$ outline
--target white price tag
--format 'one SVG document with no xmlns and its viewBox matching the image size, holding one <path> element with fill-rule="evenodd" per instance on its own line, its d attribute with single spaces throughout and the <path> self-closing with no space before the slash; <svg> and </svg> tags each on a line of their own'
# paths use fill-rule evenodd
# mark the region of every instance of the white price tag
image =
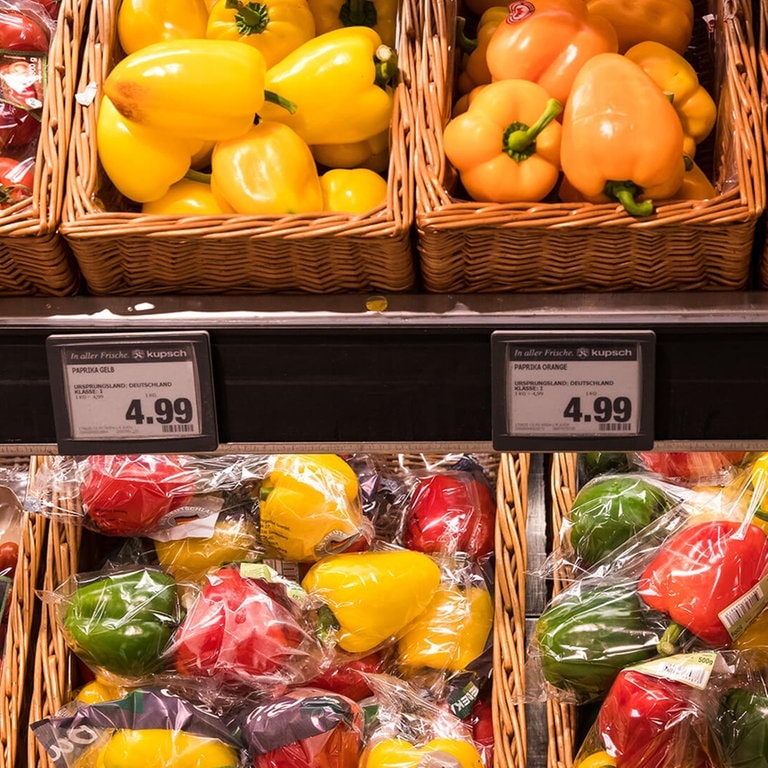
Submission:
<svg viewBox="0 0 768 768">
<path fill-rule="evenodd" d="M 182 439 L 194 448 L 196 440 L 208 444 L 216 440 L 207 333 L 197 334 L 129 334 L 49 337 L 48 342 L 51 373 L 59 442 L 80 447 L 84 443 L 90 445 L 89 452 L 94 452 L 93 444 L 118 442 L 123 452 L 127 443 L 134 447 L 148 446 L 160 453 L 159 442 L 170 441 L 170 447 Z"/>
</svg>

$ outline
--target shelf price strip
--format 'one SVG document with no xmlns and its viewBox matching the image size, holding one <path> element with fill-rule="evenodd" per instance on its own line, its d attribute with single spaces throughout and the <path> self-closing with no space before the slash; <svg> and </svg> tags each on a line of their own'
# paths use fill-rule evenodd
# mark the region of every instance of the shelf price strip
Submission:
<svg viewBox="0 0 768 768">
<path fill-rule="evenodd" d="M 218 446 L 211 365 L 210 342 L 207 331 L 182 333 L 66 334 L 48 336 L 46 343 L 59 451 L 68 453 L 167 452 L 215 450 Z"/>
<path fill-rule="evenodd" d="M 638 450 L 652 447 L 655 336 L 651 331 L 629 332 L 525 332 L 499 331 L 492 334 L 493 416 L 493 445 L 496 450 L 595 450 L 605 448 L 621 450 Z"/>
</svg>

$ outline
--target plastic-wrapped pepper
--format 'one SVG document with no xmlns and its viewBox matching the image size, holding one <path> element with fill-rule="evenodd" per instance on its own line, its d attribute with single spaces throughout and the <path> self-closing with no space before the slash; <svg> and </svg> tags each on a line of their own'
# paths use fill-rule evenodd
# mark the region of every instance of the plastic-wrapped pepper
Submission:
<svg viewBox="0 0 768 768">
<path fill-rule="evenodd" d="M 395 46 L 398 0 L 309 0 L 309 5 L 315 20 L 317 35 L 345 27 L 363 26 L 370 27 L 378 33 L 384 44 L 391 47 Z"/>
<path fill-rule="evenodd" d="M 592 754 L 586 757 L 576 764 L 576 768 L 613 768 L 617 765 L 616 760 L 603 750 Z"/>
<path fill-rule="evenodd" d="M 418 746 L 404 739 L 394 738 L 377 741 L 367 746 L 360 759 L 360 768 L 416 768 L 434 763 L 441 765 L 450 765 L 456 768 L 483 768 L 482 758 L 475 745 L 470 742 L 457 739 L 440 737 Z"/>
<path fill-rule="evenodd" d="M 165 573 L 151 568 L 118 572 L 99 577 L 78 587 L 70 597 L 63 618 L 63 629 L 75 653 L 88 664 L 125 678 L 140 678 L 158 670 L 163 664 L 162 657 L 181 618 L 175 581 Z"/>
<path fill-rule="evenodd" d="M 716 721 L 716 731 L 722 744 L 724 768 L 764 768 L 768 762 L 768 696 L 743 688 L 733 688 L 726 693 L 722 701 L 720 711 Z"/>
</svg>

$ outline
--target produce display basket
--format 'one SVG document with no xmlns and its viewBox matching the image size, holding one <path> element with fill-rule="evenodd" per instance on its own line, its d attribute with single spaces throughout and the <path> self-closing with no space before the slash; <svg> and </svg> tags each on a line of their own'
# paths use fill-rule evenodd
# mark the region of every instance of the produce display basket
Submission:
<svg viewBox="0 0 768 768">
<path fill-rule="evenodd" d="M 44 519 L 34 517 L 20 511 L 21 523 L 19 542 L 19 556 L 13 586 L 9 597 L 8 626 L 6 634 L 0 681 L 0 740 L 4 766 L 14 766 L 25 752 L 26 745 L 24 733 L 27 726 L 30 697 L 26 682 L 28 673 L 30 653 L 34 653 L 33 639 L 38 615 L 36 593 L 47 525 Z M 15 466 L 23 466 L 19 460 L 14 462 Z"/>
<path fill-rule="evenodd" d="M 83 28 L 87 5 L 73 0 L 63 0 L 54 37 L 49 51 L 46 82 L 43 101 L 41 131 L 37 149 L 32 196 L 14 203 L 0 211 L 0 295 L 39 295 L 64 296 L 76 293 L 80 284 L 80 276 L 74 258 L 58 230 L 63 204 L 66 165 Z"/>
<path fill-rule="evenodd" d="M 329 213 L 264 216 L 229 215 L 192 217 L 145 215 L 114 189 L 99 164 L 95 136 L 101 84 L 122 53 L 116 38 L 116 0 L 94 0 L 78 92 L 95 94 L 94 100 L 76 106 L 61 231 L 75 255 L 90 292 L 99 295 L 142 293 L 223 294 L 368 292 L 372 290 L 398 292 L 411 289 L 416 278 L 411 236 L 413 206 L 411 77 L 416 34 L 414 0 L 403 0 L 398 21 L 398 58 L 401 72 L 395 95 L 386 203 L 366 214 L 354 215 Z"/>
<path fill-rule="evenodd" d="M 718 105 L 718 122 L 710 152 L 710 169 L 697 159 L 721 192 L 711 201 L 682 201 L 659 205 L 654 216 L 642 221 L 631 218 L 619 205 L 580 203 L 478 203 L 454 196 L 456 178 L 443 153 L 442 131 L 450 117 L 457 60 L 456 38 L 457 0 L 430 0 L 424 4 L 423 46 L 416 60 L 419 81 L 414 162 L 417 246 L 424 287 L 429 292 L 519 292 L 590 291 L 733 290 L 747 287 L 751 269 L 756 225 L 765 205 L 765 170 L 751 4 L 746 0 L 696 0 L 693 50 L 698 79 L 710 89 Z M 713 39 L 704 17 L 715 14 Z"/>
<path fill-rule="evenodd" d="M 762 122 L 764 149 L 768 149 L 768 20 L 768 0 L 761 0 L 758 18 L 758 69 L 760 81 L 760 114 Z M 768 289 L 768 238 L 766 234 L 768 224 L 764 216 L 762 238 L 760 254 L 759 285 L 761 289 Z M 765 162 L 768 166 L 768 157 Z"/>
</svg>

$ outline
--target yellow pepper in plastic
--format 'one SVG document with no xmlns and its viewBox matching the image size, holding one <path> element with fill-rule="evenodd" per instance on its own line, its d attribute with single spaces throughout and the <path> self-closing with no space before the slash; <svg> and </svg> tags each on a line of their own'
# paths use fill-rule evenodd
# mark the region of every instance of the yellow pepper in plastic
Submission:
<svg viewBox="0 0 768 768">
<path fill-rule="evenodd" d="M 114 700 L 120 698 L 123 694 L 120 688 L 97 676 L 95 679 L 85 684 L 78 692 L 75 698 L 77 702 L 87 705 Z"/>
<path fill-rule="evenodd" d="M 208 9 L 204 0 L 122 0 L 117 15 L 117 31 L 120 44 L 126 55 L 135 52 L 151 44 L 164 41 L 205 38 L 208 15 Z"/>
<path fill-rule="evenodd" d="M 459 94 L 467 94 L 477 86 L 490 83 L 492 79 L 486 57 L 489 42 L 499 24 L 505 21 L 509 11 L 507 6 L 494 6 L 485 10 L 478 22 L 475 42 L 466 41 L 465 45 L 472 49 L 467 54 L 462 64 L 461 70 L 457 79 L 457 89 Z M 463 38 L 463 22 L 460 29 L 460 38 Z"/>
<path fill-rule="evenodd" d="M 404 739 L 395 738 L 382 740 L 368 745 L 361 756 L 359 768 L 418 768 L 422 766 L 455 764 L 455 768 L 483 768 L 482 758 L 475 745 L 470 742 L 459 739 L 440 737 L 431 740 L 419 747 Z"/>
<path fill-rule="evenodd" d="M 140 730 L 122 729 L 116 731 L 99 753 L 96 764 L 97 768 L 180 768 L 237 768 L 239 761 L 236 750 L 216 739 L 204 737 L 182 731 L 176 731 L 164 729 L 152 729 Z"/>
<path fill-rule="evenodd" d="M 237 41 L 197 39 L 153 44 L 125 57 L 114 67 L 105 80 L 103 90 L 120 114 L 134 122 L 163 132 L 169 136 L 218 141 L 236 138 L 248 130 L 265 101 L 264 84 L 266 66 L 263 55 L 255 48 Z"/>
<path fill-rule="evenodd" d="M 607 18 L 615 30 L 619 41 L 619 52 L 623 53 L 637 43 L 650 40 L 662 43 L 681 54 L 687 49 L 692 36 L 694 9 L 691 0 L 585 0 L 590 12 Z"/>
<path fill-rule="evenodd" d="M 614 768 L 617 764 L 616 759 L 612 757 L 605 751 L 599 751 L 588 756 L 576 764 L 576 768 Z"/>
<path fill-rule="evenodd" d="M 354 26 L 363 26 L 370 27 L 378 33 L 385 45 L 394 47 L 396 39 L 396 24 L 398 8 L 398 0 L 308 0 L 310 8 L 315 19 L 316 31 L 318 35 L 337 29 Z"/>
<path fill-rule="evenodd" d="M 344 144 L 326 144 L 312 145 L 310 148 L 317 163 L 328 168 L 365 168 L 378 172 L 384 172 L 389 166 L 389 145 L 390 133 L 388 129 L 379 134 L 360 141 Z"/>
<path fill-rule="evenodd" d="M 717 107 L 713 99 L 704 87 L 700 84 L 695 70 L 690 63 L 674 50 L 660 43 L 652 41 L 644 41 L 632 47 L 625 53 L 625 57 L 638 64 L 655 83 L 669 96 L 682 124 L 684 136 L 684 154 L 691 158 L 695 156 L 696 146 L 707 138 L 715 125 L 717 114 Z"/>
<path fill-rule="evenodd" d="M 400 638 L 397 644 L 399 665 L 409 668 L 424 667 L 455 672 L 462 671 L 483 652 L 493 624 L 493 602 L 487 589 L 475 586 L 462 589 L 456 585 L 445 585 L 438 590 L 427 607 Z"/>
<path fill-rule="evenodd" d="M 321 175 L 320 181 L 323 192 L 324 210 L 335 212 L 358 214 L 363 214 L 385 203 L 387 196 L 387 182 L 377 173 L 372 170 L 361 168 L 351 169 L 332 169 Z"/>
<path fill-rule="evenodd" d="M 108 97 L 104 96 L 100 103 L 97 124 L 96 141 L 100 162 L 105 172 L 121 194 L 138 203 L 144 203 L 159 199 L 166 194 L 171 186 L 183 177 L 189 168 L 192 156 L 202 142 L 174 137 L 155 129 L 138 124 L 122 116 L 116 109 Z"/>
<path fill-rule="evenodd" d="M 214 195 L 234 209 L 237 213 L 251 215 L 288 214 L 322 211 L 322 193 L 315 163 L 309 148 L 297 133 L 287 126 L 273 121 L 262 121 L 252 127 L 245 133 L 233 139 L 218 142 L 213 152 L 211 162 L 211 184 Z"/>
<path fill-rule="evenodd" d="M 338 623 L 337 643 L 342 650 L 352 653 L 366 653 L 401 634 L 426 608 L 440 585 L 440 568 L 432 558 L 422 553 L 409 550 L 378 550 L 329 555 L 312 565 L 302 581 L 303 589 L 325 602 Z"/>
<path fill-rule="evenodd" d="M 306 0 L 262 0 L 256 3 L 245 0 L 217 0 L 210 12 L 207 25 L 206 36 L 211 39 L 238 40 L 253 46 L 263 54 L 268 68 L 277 63 L 290 52 L 315 36 L 315 22 Z"/>
<path fill-rule="evenodd" d="M 265 103 L 259 113 L 262 119 L 282 122 L 295 130 L 309 145 L 328 144 L 345 144 L 366 140 L 389 129 L 392 115 L 394 93 L 386 86 L 397 68 L 396 55 L 392 49 L 382 45 L 379 35 L 369 27 L 349 27 L 325 33 L 302 45 L 267 71 L 264 87 L 295 104 L 297 109 L 292 113 L 276 104 Z"/>
<path fill-rule="evenodd" d="M 365 526 L 360 503 L 358 479 L 351 467 L 340 457 L 334 454 L 295 454 L 276 456 L 261 489 L 260 514 L 260 535 L 269 555 L 299 562 L 314 562 L 328 554 L 348 549 L 364 532 Z"/>
<path fill-rule="evenodd" d="M 168 189 L 167 193 L 158 199 L 144 203 L 142 207 L 142 212 L 149 215 L 212 215 L 235 212 L 235 211 L 222 200 L 216 199 L 208 183 L 187 178 L 183 178 Z"/>
</svg>

